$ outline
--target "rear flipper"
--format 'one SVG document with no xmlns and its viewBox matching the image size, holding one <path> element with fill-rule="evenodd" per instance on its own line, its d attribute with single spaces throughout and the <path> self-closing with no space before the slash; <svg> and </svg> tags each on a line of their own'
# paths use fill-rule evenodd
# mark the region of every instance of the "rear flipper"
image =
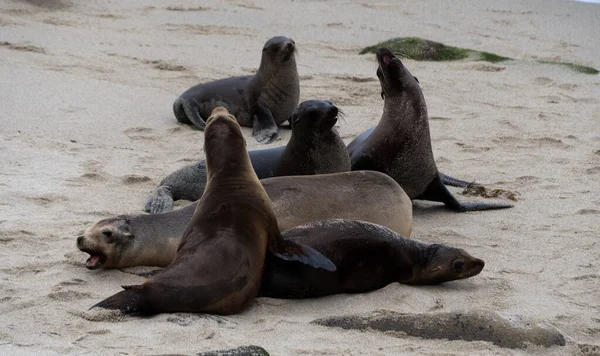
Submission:
<svg viewBox="0 0 600 356">
<path fill-rule="evenodd" d="M 452 177 L 451 177 L 440 172 L 439 171 L 439 175 L 443 183 L 443 184 L 456 187 L 466 187 L 471 184 L 476 184 L 475 181 L 471 182 L 469 182 Z"/>
<path fill-rule="evenodd" d="M 444 184 L 439 174 L 432 181 L 427 188 L 424 193 L 414 199 L 443 202 L 449 209 L 458 212 L 477 211 L 486 210 L 510 208 L 514 206 L 513 204 L 500 202 L 489 203 L 479 202 L 459 202 L 449 191 Z"/>
<path fill-rule="evenodd" d="M 188 165 L 170 174 L 160 182 L 160 186 L 155 189 L 149 197 L 145 206 L 145 210 L 151 213 L 157 213 L 169 211 L 173 208 L 173 201 L 183 199 L 194 201 L 200 199 L 203 193 L 207 181 L 205 161 L 200 161 L 198 164 Z"/>
<path fill-rule="evenodd" d="M 335 271 L 336 267 L 333 262 L 319 252 L 308 246 L 287 240 L 281 240 L 281 243 L 277 244 L 277 246 L 269 246 L 269 251 L 275 256 L 287 261 L 297 261 L 316 268 L 320 268 L 329 271 Z"/>
<path fill-rule="evenodd" d="M 188 124 L 192 124 L 200 130 L 204 130 L 206 123 L 204 119 L 200 115 L 197 109 L 192 104 L 189 100 L 180 97 L 175 100 L 173 107 L 175 115 L 177 119 L 180 123 Z"/>
<path fill-rule="evenodd" d="M 98 307 L 101 308 L 115 310 L 120 310 L 123 314 L 143 313 L 146 307 L 146 302 L 142 291 L 143 285 L 133 285 L 129 286 L 122 286 L 123 290 L 104 300 L 92 306 L 90 309 Z"/>
<path fill-rule="evenodd" d="M 266 144 L 273 142 L 278 135 L 278 127 L 270 111 L 266 108 L 258 107 L 254 115 L 253 122 L 253 133 L 252 135 L 259 143 Z"/>
</svg>

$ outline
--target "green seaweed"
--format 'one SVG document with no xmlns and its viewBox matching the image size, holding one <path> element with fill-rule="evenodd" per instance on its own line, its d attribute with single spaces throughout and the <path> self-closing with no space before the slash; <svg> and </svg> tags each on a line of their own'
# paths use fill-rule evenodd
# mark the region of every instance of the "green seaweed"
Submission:
<svg viewBox="0 0 600 356">
<path fill-rule="evenodd" d="M 407 57 L 415 60 L 424 61 L 452 61 L 466 58 L 470 55 L 471 50 L 444 45 L 444 44 L 415 37 L 408 37 L 404 38 L 394 38 L 363 49 L 359 54 L 376 53 L 377 49 L 381 47 L 386 47 L 395 52 L 398 52 Z"/>
<path fill-rule="evenodd" d="M 550 61 L 540 60 L 539 63 L 558 65 L 564 66 L 569 68 L 574 71 L 586 74 L 596 74 L 600 73 L 598 70 L 592 67 L 584 66 L 571 63 L 563 62 Z"/>
<path fill-rule="evenodd" d="M 507 57 L 500 56 L 492 53 L 486 52 L 478 52 L 480 56 L 480 60 L 489 62 L 494 63 L 503 62 L 501 61 L 511 60 L 511 58 Z"/>
<path fill-rule="evenodd" d="M 416 37 L 396 37 L 365 48 L 359 52 L 359 54 L 374 53 L 381 47 L 385 47 L 400 55 L 413 60 L 422 61 L 453 61 L 465 59 L 469 59 L 477 61 L 484 61 L 492 63 L 496 63 L 513 59 L 487 52 L 444 45 L 444 44 Z M 565 66 L 574 71 L 586 74 L 596 74 L 600 73 L 596 68 L 571 63 L 539 60 L 538 63 L 552 64 Z"/>
</svg>

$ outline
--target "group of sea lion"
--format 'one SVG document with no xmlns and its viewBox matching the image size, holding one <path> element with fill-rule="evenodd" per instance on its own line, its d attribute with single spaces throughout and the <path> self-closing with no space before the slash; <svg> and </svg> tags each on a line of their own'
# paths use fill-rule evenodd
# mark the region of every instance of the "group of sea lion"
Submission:
<svg viewBox="0 0 600 356">
<path fill-rule="evenodd" d="M 120 310 L 127 313 L 195 312 L 229 314 L 241 311 L 257 296 L 280 298 L 309 298 L 341 293 L 356 293 L 379 289 L 390 283 L 433 284 L 472 277 L 483 269 L 484 262 L 461 249 L 441 244 L 424 244 L 408 239 L 412 230 L 412 199 L 439 201 L 456 212 L 507 208 L 513 205 L 505 203 L 466 203 L 457 201 L 443 184 L 466 186 L 467 182 L 443 175 L 437 170 L 432 153 L 426 104 L 418 81 L 388 48 L 377 50 L 378 70 L 384 104 L 382 119 L 376 127 L 361 134 L 346 147 L 335 128 L 341 110 L 327 100 L 310 100 L 299 104 L 299 84 L 295 58 L 295 42 L 287 37 L 274 37 L 265 43 L 259 70 L 254 76 L 228 78 L 194 86 L 174 102 L 175 116 L 179 122 L 192 124 L 204 131 L 205 160 L 172 173 L 155 189 L 145 207 L 151 214 L 118 216 L 99 221 L 77 238 L 77 247 L 90 255 L 86 263 L 87 269 L 118 268 L 145 265 L 166 267 L 142 285 L 131 286 L 93 306 Z M 253 127 L 253 137 L 266 144 L 277 136 L 278 125 L 288 120 L 293 133 L 287 146 L 248 152 L 240 125 Z M 175 199 L 198 201 L 180 209 L 171 211 Z"/>
</svg>

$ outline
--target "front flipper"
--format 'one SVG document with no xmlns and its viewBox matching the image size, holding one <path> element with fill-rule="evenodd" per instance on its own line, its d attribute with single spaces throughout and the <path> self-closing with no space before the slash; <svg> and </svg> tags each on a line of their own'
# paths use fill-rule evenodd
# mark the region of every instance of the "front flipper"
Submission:
<svg viewBox="0 0 600 356">
<path fill-rule="evenodd" d="M 287 261 L 297 261 L 316 268 L 320 268 L 329 271 L 335 271 L 336 267 L 333 262 L 319 252 L 308 246 L 287 240 L 280 240 L 280 242 L 274 245 L 272 243 L 269 247 L 269 251 L 275 256 Z"/>
<path fill-rule="evenodd" d="M 173 197 L 171 192 L 167 186 L 158 186 L 152 193 L 148 199 L 145 206 L 145 211 L 153 214 L 165 212 L 172 210 L 173 206 Z"/>
<path fill-rule="evenodd" d="M 278 127 L 273 117 L 271 112 L 266 108 L 258 106 L 256 110 L 253 117 L 253 133 L 252 135 L 259 143 L 266 144 L 273 142 L 278 135 Z"/>
<path fill-rule="evenodd" d="M 424 200 L 442 202 L 450 209 L 457 212 L 477 211 L 486 210 L 511 208 L 515 205 L 508 203 L 496 202 L 492 203 L 478 202 L 459 202 L 446 187 L 438 174 L 428 186 L 424 193 L 413 199 Z"/>
<path fill-rule="evenodd" d="M 206 125 L 205 121 L 200 115 L 197 109 L 192 104 L 188 99 L 179 98 L 180 104 L 184 112 L 187 117 L 193 124 L 198 129 L 203 131 Z"/>
<path fill-rule="evenodd" d="M 121 286 L 124 290 L 117 293 L 92 306 L 90 309 L 97 308 L 102 308 L 106 309 L 119 310 L 124 314 L 130 314 L 144 312 L 146 301 L 143 292 L 143 285 L 132 285 L 130 286 Z"/>
</svg>

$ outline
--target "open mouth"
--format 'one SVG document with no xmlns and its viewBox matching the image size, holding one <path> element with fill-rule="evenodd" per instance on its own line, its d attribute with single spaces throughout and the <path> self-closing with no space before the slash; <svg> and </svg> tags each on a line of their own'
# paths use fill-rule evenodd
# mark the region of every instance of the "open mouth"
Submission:
<svg viewBox="0 0 600 356">
<path fill-rule="evenodd" d="M 87 253 L 91 255 L 90 256 L 86 261 L 85 265 L 87 269 L 93 270 L 98 268 L 102 266 L 106 261 L 106 255 L 105 255 L 101 252 L 93 250 L 82 249 L 80 250 Z"/>
</svg>

